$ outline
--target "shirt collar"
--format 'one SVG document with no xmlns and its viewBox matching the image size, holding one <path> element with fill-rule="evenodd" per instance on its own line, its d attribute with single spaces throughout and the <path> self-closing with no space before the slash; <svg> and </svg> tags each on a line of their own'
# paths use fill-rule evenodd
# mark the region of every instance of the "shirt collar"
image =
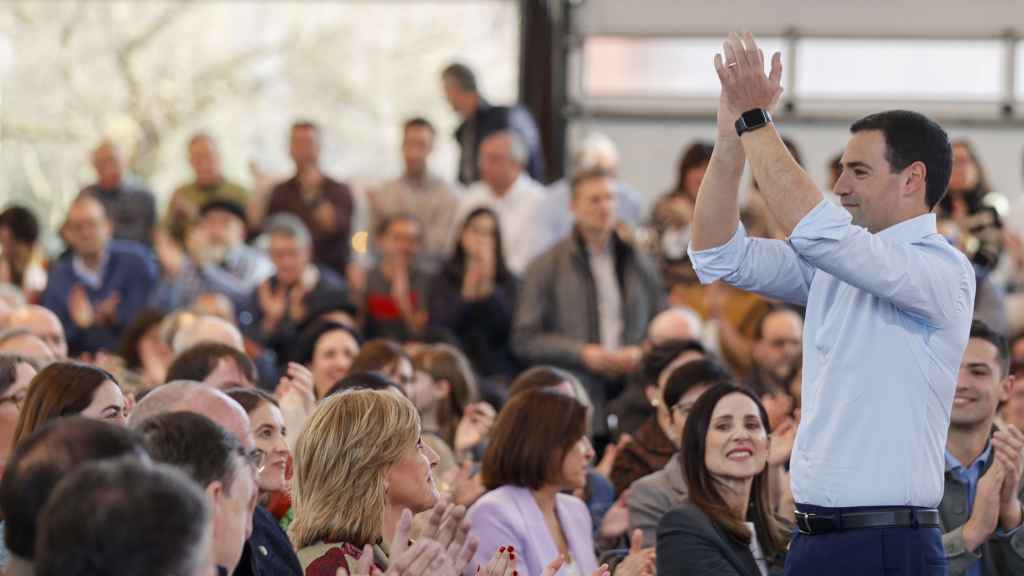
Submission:
<svg viewBox="0 0 1024 576">
<path fill-rule="evenodd" d="M 972 465 L 972 467 L 980 467 L 980 470 L 985 470 L 992 455 L 992 445 L 989 439 L 985 448 Z M 945 467 L 946 471 L 966 471 L 965 466 L 961 463 L 947 450 L 945 452 Z"/>
<path fill-rule="evenodd" d="M 95 291 L 101 288 L 103 280 L 109 260 L 109 249 L 105 249 L 101 257 L 98 269 L 94 271 L 86 265 L 84 261 L 76 254 L 73 255 L 72 262 L 72 267 L 77 277 Z"/>
<path fill-rule="evenodd" d="M 930 212 L 892 225 L 878 233 L 879 237 L 887 240 L 906 243 L 914 242 L 933 234 L 937 234 L 936 215 Z"/>
</svg>

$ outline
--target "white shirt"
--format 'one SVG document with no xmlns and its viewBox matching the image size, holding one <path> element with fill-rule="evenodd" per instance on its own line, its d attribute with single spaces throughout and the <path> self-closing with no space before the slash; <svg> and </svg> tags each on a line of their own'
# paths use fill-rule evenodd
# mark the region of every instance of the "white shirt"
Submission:
<svg viewBox="0 0 1024 576">
<path fill-rule="evenodd" d="M 542 209 L 546 198 L 546 191 L 542 185 L 523 173 L 517 179 L 509 191 L 502 197 L 496 197 L 484 181 L 477 181 L 468 188 L 459 205 L 458 216 L 455 221 L 461 224 L 469 213 L 478 207 L 487 207 L 494 211 L 498 217 L 506 263 L 510 271 L 521 276 L 528 265 L 549 243 L 546 237 L 546 232 L 541 224 Z"/>
<path fill-rule="evenodd" d="M 742 224 L 727 244 L 690 254 L 702 283 L 721 279 L 737 287 L 806 307 L 803 358 L 802 415 L 791 460 L 792 490 L 796 503 L 830 507 L 905 505 L 936 508 L 942 497 L 944 478 L 944 449 L 958 369 L 969 335 L 975 292 L 975 272 L 966 257 L 937 233 L 935 214 L 926 214 L 894 225 L 876 234 L 852 224 L 849 212 L 824 200 L 801 220 L 787 241 L 748 238 Z"/>
<path fill-rule="evenodd" d="M 615 260 L 609 243 L 602 252 L 595 252 L 588 247 L 588 257 L 596 288 L 598 307 L 600 341 L 602 346 L 608 350 L 617 350 L 620 346 L 623 329 L 622 302 L 620 289 L 615 269 Z"/>
<path fill-rule="evenodd" d="M 768 566 L 759 542 L 754 522 L 746 522 L 745 524 L 750 531 L 751 535 L 751 540 L 749 546 L 751 553 L 754 558 L 760 573 L 763 576 L 768 576 Z"/>
</svg>

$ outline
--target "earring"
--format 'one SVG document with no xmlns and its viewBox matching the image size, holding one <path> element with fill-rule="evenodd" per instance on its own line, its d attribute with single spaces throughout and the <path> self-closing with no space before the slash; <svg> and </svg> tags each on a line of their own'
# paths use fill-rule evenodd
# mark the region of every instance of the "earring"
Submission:
<svg viewBox="0 0 1024 576">
<path fill-rule="evenodd" d="M 661 399 L 655 398 L 650 401 L 652 407 L 656 408 L 660 406 L 660 400 Z"/>
</svg>

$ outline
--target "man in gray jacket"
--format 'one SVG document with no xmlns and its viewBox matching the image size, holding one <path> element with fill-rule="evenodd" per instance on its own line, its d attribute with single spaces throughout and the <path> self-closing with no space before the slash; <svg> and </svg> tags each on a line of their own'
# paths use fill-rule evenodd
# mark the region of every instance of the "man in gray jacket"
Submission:
<svg viewBox="0 0 1024 576">
<path fill-rule="evenodd" d="M 571 370 L 580 377 L 594 404 L 594 434 L 599 439 L 606 435 L 605 405 L 621 388 L 622 378 L 636 368 L 642 355 L 639 347 L 648 323 L 661 307 L 663 295 L 655 268 L 649 260 L 620 238 L 616 232 L 614 185 L 608 173 L 595 169 L 575 175 L 571 190 L 571 207 L 575 221 L 574 231 L 528 265 L 513 326 L 513 348 L 520 357 L 531 364 L 551 364 Z"/>
<path fill-rule="evenodd" d="M 1009 373 L 1009 353 L 1006 338 L 976 320 L 972 326 L 969 340 L 960 366 L 946 447 L 945 489 L 939 508 L 944 547 L 949 564 L 949 576 L 992 576 L 1024 573 L 1024 528 L 1022 524 L 1024 485 L 1021 481 L 1024 468 L 1024 435 L 1011 425 L 999 430 L 993 426 L 998 406 L 1008 399 L 1014 385 L 1014 378 Z"/>
</svg>

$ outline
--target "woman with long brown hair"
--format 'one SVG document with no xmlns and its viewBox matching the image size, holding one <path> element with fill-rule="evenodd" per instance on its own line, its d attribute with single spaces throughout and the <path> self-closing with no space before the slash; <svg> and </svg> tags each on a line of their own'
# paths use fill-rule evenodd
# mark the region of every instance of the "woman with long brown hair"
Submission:
<svg viewBox="0 0 1024 576">
<path fill-rule="evenodd" d="M 789 534 L 773 510 L 771 491 L 771 471 L 768 464 L 770 428 L 766 411 L 754 394 L 735 385 L 722 383 L 714 386 L 702 394 L 688 415 L 684 429 L 681 459 L 689 490 L 687 502 L 663 515 L 657 530 L 657 560 L 659 576 L 764 576 L 781 572 Z"/>
<path fill-rule="evenodd" d="M 13 439 L 13 447 L 49 420 L 65 416 L 74 415 L 125 425 L 127 421 L 128 409 L 120 386 L 114 376 L 100 368 L 76 362 L 55 362 L 40 371 L 32 380 L 20 412 Z"/>
</svg>

